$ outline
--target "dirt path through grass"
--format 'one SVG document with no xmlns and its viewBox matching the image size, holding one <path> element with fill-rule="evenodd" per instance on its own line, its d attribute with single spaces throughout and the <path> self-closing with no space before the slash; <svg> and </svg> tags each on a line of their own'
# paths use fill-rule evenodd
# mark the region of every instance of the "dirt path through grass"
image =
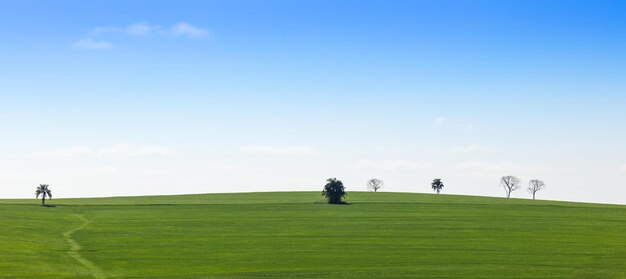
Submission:
<svg viewBox="0 0 626 279">
<path fill-rule="evenodd" d="M 79 252 L 82 247 L 72 238 L 72 234 L 84 228 L 88 225 L 89 221 L 83 216 L 79 214 L 75 214 L 75 216 L 84 222 L 80 226 L 70 230 L 63 233 L 64 239 L 69 243 L 70 247 L 68 254 L 73 258 L 80 263 L 89 270 L 93 277 L 99 279 L 106 278 L 103 272 L 92 262 L 83 257 Z"/>
</svg>

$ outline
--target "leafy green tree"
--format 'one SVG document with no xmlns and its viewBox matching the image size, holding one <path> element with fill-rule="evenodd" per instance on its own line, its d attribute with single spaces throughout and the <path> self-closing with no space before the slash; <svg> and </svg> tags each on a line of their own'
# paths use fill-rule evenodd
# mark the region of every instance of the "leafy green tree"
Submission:
<svg viewBox="0 0 626 279">
<path fill-rule="evenodd" d="M 438 195 L 443 188 L 444 186 L 445 185 L 441 182 L 443 181 L 439 178 L 435 178 L 431 184 L 432 189 L 435 190 Z"/>
<path fill-rule="evenodd" d="M 41 196 L 42 206 L 45 206 L 45 200 L 47 196 L 49 198 L 47 199 L 52 199 L 52 196 L 51 191 L 48 184 L 40 184 L 36 189 L 36 198 L 39 198 L 40 194 Z"/>
<path fill-rule="evenodd" d="M 342 198 L 346 196 L 347 194 L 344 187 L 343 183 L 339 180 L 335 178 L 330 178 L 325 181 L 327 182 L 322 192 L 322 196 L 327 198 L 329 204 L 342 204 Z"/>
</svg>

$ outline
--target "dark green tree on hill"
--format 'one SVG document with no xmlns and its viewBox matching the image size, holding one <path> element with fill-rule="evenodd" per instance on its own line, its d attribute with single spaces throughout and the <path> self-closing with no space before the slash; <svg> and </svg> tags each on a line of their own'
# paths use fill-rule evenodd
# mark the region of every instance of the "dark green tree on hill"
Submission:
<svg viewBox="0 0 626 279">
<path fill-rule="evenodd" d="M 339 204 L 343 203 L 342 198 L 346 196 L 345 188 L 342 182 L 335 178 L 330 178 L 325 181 L 327 182 L 322 192 L 322 196 L 327 198 L 329 204 Z"/>
<path fill-rule="evenodd" d="M 443 189 L 444 185 L 440 178 L 435 178 L 431 184 L 432 189 L 434 190 L 439 194 L 442 189 Z"/>
<path fill-rule="evenodd" d="M 50 186 L 47 184 L 40 184 L 36 189 L 36 198 L 39 198 L 40 194 L 41 196 L 42 206 L 45 206 L 45 200 L 47 196 L 49 198 L 47 199 L 52 199 L 52 196 L 51 191 L 48 187 Z"/>
</svg>

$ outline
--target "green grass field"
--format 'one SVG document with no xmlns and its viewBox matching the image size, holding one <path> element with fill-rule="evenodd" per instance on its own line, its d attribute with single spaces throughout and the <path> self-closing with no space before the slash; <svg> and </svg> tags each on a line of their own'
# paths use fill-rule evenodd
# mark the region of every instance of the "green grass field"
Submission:
<svg viewBox="0 0 626 279">
<path fill-rule="evenodd" d="M 626 278 L 626 206 L 443 195 L 391 193 L 349 193 L 347 205 L 325 205 L 318 192 L 276 193 L 223 194 L 52 200 L 53 207 L 40 207 L 37 200 L 0 200 L 0 277 L 92 277 L 97 278 L 158 277 L 235 278 L 253 277 L 274 278 L 287 277 L 310 278 Z"/>
</svg>

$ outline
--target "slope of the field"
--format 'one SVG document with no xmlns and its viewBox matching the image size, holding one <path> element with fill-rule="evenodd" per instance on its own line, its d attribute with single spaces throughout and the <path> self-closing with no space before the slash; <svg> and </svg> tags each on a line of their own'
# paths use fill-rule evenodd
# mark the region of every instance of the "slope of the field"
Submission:
<svg viewBox="0 0 626 279">
<path fill-rule="evenodd" d="M 0 200 L 0 276 L 41 278 L 58 276 L 106 278 L 151 277 L 240 278 L 244 277 L 363 278 L 626 278 L 626 206 L 460 196 L 394 193 L 349 193 L 349 205 L 325 205 L 318 192 L 221 194 L 52 200 L 53 207 L 40 207 L 35 200 Z"/>
</svg>

